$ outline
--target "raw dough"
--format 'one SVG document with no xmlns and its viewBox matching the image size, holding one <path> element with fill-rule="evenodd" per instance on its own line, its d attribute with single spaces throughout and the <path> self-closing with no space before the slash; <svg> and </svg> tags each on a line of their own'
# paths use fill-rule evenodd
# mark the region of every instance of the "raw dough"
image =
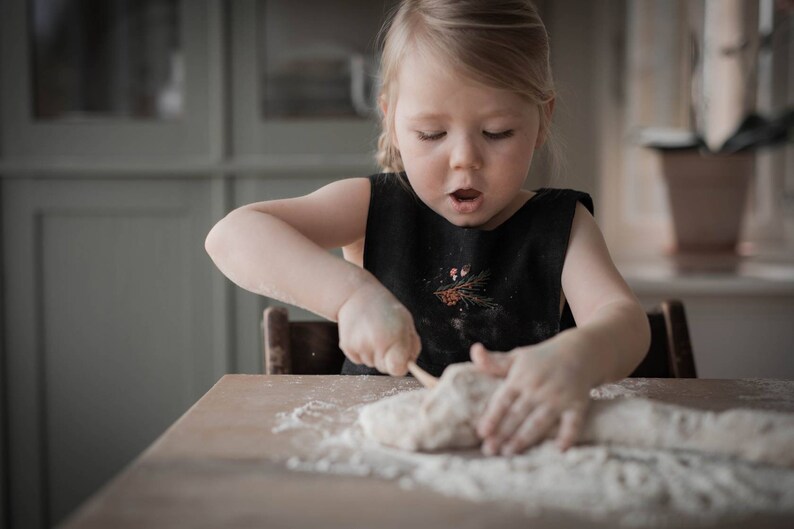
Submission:
<svg viewBox="0 0 794 529">
<path fill-rule="evenodd" d="M 794 415 L 747 409 L 734 409 L 719 413 L 691 409 L 642 398 L 592 401 L 579 443 L 605 443 L 656 449 L 683 449 L 734 456 L 748 460 L 794 467 Z M 478 371 L 470 362 L 448 366 L 434 390 L 423 389 L 399 394 L 368 405 L 361 410 L 359 421 L 365 434 L 381 444 L 411 451 L 432 451 L 460 448 L 473 448 L 481 444 L 474 427 L 489 399 L 501 381 Z"/>
</svg>

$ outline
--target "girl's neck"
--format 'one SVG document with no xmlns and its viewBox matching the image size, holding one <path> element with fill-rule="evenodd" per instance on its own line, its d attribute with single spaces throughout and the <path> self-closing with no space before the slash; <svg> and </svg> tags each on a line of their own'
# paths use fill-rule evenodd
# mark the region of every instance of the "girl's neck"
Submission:
<svg viewBox="0 0 794 529">
<path fill-rule="evenodd" d="M 523 189 L 518 192 L 513 200 L 500 212 L 478 228 L 487 231 L 493 230 L 497 228 L 502 224 L 509 219 L 530 199 L 537 193 Z"/>
</svg>

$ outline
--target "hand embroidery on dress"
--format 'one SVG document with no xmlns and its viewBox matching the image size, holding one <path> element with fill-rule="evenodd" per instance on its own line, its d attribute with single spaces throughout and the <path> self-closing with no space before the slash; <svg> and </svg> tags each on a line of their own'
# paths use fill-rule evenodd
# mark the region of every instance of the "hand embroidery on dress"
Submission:
<svg viewBox="0 0 794 529">
<path fill-rule="evenodd" d="M 471 304 L 481 307 L 492 308 L 499 306 L 490 298 L 485 297 L 482 293 L 490 276 L 490 271 L 486 270 L 478 274 L 467 277 L 471 269 L 470 265 L 465 265 L 460 271 L 460 280 L 456 280 L 459 272 L 457 268 L 452 268 L 449 272 L 450 277 L 453 279 L 453 283 L 441 286 L 433 293 L 437 298 L 449 306 L 456 306 L 461 300 L 467 308 Z"/>
</svg>

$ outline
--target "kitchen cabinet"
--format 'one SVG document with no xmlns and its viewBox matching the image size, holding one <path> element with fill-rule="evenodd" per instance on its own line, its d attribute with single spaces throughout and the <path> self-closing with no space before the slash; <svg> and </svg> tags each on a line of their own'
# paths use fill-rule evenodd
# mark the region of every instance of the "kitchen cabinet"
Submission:
<svg viewBox="0 0 794 529">
<path fill-rule="evenodd" d="M 0 419 L 0 526 L 37 529 L 53 525 L 142 450 L 224 373 L 261 372 L 261 312 L 272 301 L 240 290 L 219 274 L 203 251 L 204 237 L 214 223 L 232 208 L 250 202 L 305 193 L 333 180 L 375 173 L 374 46 L 379 24 L 395 0 L 119 0 L 115 1 L 7 0 L 0 2 L 0 214 L 2 245 Z M 559 130 L 569 143 L 569 176 L 559 184 L 593 192 L 597 185 L 598 152 L 592 140 L 604 131 L 593 92 L 580 89 L 595 85 L 604 73 L 581 49 L 594 39 L 593 11 L 579 2 L 539 2 L 556 43 L 551 55 L 560 89 L 572 111 L 558 113 Z M 774 296 L 762 286 L 757 296 L 713 297 L 700 303 L 689 289 L 680 296 L 688 305 L 696 356 L 726 322 L 742 321 L 741 311 L 752 310 L 747 337 L 775 336 L 782 348 L 790 343 L 790 294 Z M 704 373 L 737 377 L 775 373 L 779 358 L 744 373 L 733 367 L 746 344 L 727 332 L 711 350 L 729 352 L 705 358 Z M 677 295 L 678 278 L 649 286 L 641 277 L 633 283 L 646 303 Z M 732 317 L 710 323 L 713 334 L 701 334 L 701 320 L 717 313 L 725 299 Z M 292 318 L 310 316 L 291 307 Z M 733 334 L 747 328 L 727 324 Z"/>
<path fill-rule="evenodd" d="M 375 38 L 386 11 L 395 2 L 350 0 L 307 0 L 299 2 L 242 0 L 231 3 L 231 64 L 236 82 L 231 91 L 233 123 L 232 140 L 235 157 L 241 162 L 254 163 L 264 157 L 285 162 L 314 160 L 320 164 L 347 159 L 367 163 L 376 136 L 375 107 Z"/>
<path fill-rule="evenodd" d="M 351 0 L 291 2 L 283 0 L 117 1 L 8 0 L 0 4 L 0 196 L 2 231 L 2 372 L 0 376 L 3 448 L 0 517 L 11 528 L 50 528 L 139 453 L 226 372 L 255 373 L 261 370 L 260 314 L 270 300 L 241 291 L 218 273 L 203 250 L 204 237 L 214 223 L 232 208 L 249 202 L 304 193 L 339 178 L 375 173 L 373 152 L 377 130 L 374 109 L 375 37 L 391 1 Z"/>
<path fill-rule="evenodd" d="M 225 372 L 225 359 L 212 350 L 212 306 L 207 287 L 211 282 L 211 272 L 199 244 L 210 218 L 206 206 L 210 187 L 186 179 L 148 180 L 114 178 L 109 180 L 49 179 L 16 179 L 3 181 L 4 270 L 5 284 L 5 378 L 8 437 L 8 468 L 12 527 L 50 527 L 142 450 Z"/>
</svg>

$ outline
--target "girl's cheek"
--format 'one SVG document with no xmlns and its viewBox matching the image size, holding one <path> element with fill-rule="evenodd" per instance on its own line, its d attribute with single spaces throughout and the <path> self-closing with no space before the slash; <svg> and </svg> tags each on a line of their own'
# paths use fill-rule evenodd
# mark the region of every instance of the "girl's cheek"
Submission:
<svg viewBox="0 0 794 529">
<path fill-rule="evenodd" d="M 422 158 L 426 157 L 430 155 L 434 152 L 432 146 L 422 145 L 423 144 L 408 143 L 405 148 L 401 151 L 404 156 L 410 158 Z M 415 140 L 418 142 L 420 140 Z"/>
</svg>

